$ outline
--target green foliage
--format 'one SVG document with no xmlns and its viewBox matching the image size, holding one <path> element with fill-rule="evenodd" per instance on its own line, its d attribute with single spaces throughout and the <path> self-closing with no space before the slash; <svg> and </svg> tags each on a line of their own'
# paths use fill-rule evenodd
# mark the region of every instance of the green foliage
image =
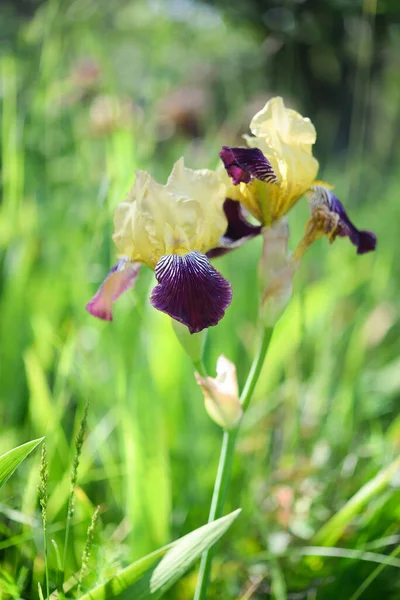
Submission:
<svg viewBox="0 0 400 600">
<path fill-rule="evenodd" d="M 396 458 L 387 468 L 383 469 L 359 489 L 355 495 L 318 531 L 314 537 L 315 542 L 327 545 L 331 545 L 337 542 L 341 537 L 354 518 L 373 497 L 382 492 L 399 469 L 400 465 L 400 458 Z"/>
<path fill-rule="evenodd" d="M 179 540 L 159 550 L 127 567 L 122 571 L 118 573 L 110 580 L 81 597 L 80 600 L 104 600 L 110 598 L 134 598 L 138 600 L 156 599 L 161 598 L 170 587 L 181 578 L 184 573 L 199 559 L 202 553 L 210 548 L 228 529 L 241 511 L 237 510 L 230 514 L 193 531 Z"/>
<path fill-rule="evenodd" d="M 400 192 L 398 177 L 399 37 L 395 22 L 368 62 L 359 53 L 365 39 L 373 39 L 372 16 L 351 18 L 338 11 L 324 16 L 334 28 L 338 13 L 345 36 L 341 48 L 353 57 L 346 85 L 343 116 L 351 122 L 351 142 L 340 154 L 334 151 L 341 127 L 334 114 L 319 108 L 318 81 L 296 85 L 297 48 L 286 40 L 278 61 L 275 51 L 282 42 L 279 31 L 260 38 L 243 18 L 234 24 L 223 13 L 199 3 L 152 2 L 52 1 L 43 2 L 34 16 L 9 28 L 0 61 L 1 99 L 0 308 L 0 453 L 30 438 L 46 435 L 48 472 L 47 491 L 47 557 L 50 593 L 61 589 L 66 526 L 76 439 L 86 402 L 90 399 L 86 439 L 81 447 L 64 576 L 68 598 L 75 596 L 88 529 L 96 506 L 102 507 L 81 589 L 86 595 L 144 557 L 171 541 L 189 534 L 206 521 L 220 446 L 220 432 L 207 417 L 191 364 L 178 342 L 168 319 L 148 304 L 153 274 L 144 268 L 134 291 L 116 304 L 113 324 L 94 321 L 83 308 L 116 258 L 112 242 L 112 211 L 132 184 L 136 167 L 146 169 L 164 183 L 174 161 L 183 154 L 189 167 L 215 166 L 221 144 L 239 143 L 249 121 L 271 93 L 282 93 L 319 124 L 317 150 L 326 161 L 319 176 L 333 183 L 358 227 L 372 228 L 378 235 L 377 253 L 359 258 L 346 240 L 320 241 L 306 256 L 296 277 L 294 298 L 276 330 L 239 439 L 227 511 L 242 505 L 243 515 L 219 543 L 209 598 L 264 598 L 273 591 L 275 597 L 394 599 L 398 598 L 398 563 L 371 563 L 376 556 L 398 559 L 400 507 L 397 461 L 400 444 L 398 201 Z M 45 553 L 37 489 L 40 484 L 40 456 L 35 452 L 3 486 L 0 521 L 0 597 L 35 599 L 45 591 Z M 218 356 L 223 353 L 236 364 L 241 385 L 255 352 L 257 299 L 256 266 L 261 250 L 256 240 L 218 260 L 218 267 L 233 284 L 233 302 L 221 324 L 209 331 L 203 359 L 212 373 Z M 314 11 L 309 2 L 300 4 L 305 26 L 292 32 L 309 44 L 313 61 L 323 45 L 336 57 L 335 37 L 312 41 Z M 301 200 L 290 216 L 292 248 L 300 240 L 308 214 Z M 166 593 L 169 600 L 193 597 L 195 572 L 188 573 Z M 315 111 L 298 102 L 311 96 Z M 143 574 L 155 564 L 142 559 Z"/>
<path fill-rule="evenodd" d="M 2 487 L 26 457 L 31 453 L 33 449 L 37 447 L 44 438 L 33 440 L 15 448 L 0 456 L 0 487 Z"/>
</svg>

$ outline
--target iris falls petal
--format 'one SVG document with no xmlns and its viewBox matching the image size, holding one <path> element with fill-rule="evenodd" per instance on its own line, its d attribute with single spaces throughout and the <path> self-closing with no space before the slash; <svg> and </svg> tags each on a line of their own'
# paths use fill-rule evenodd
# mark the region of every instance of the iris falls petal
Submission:
<svg viewBox="0 0 400 600">
<path fill-rule="evenodd" d="M 351 241 L 357 248 L 357 254 L 363 254 L 375 250 L 377 241 L 376 235 L 373 232 L 365 230 L 358 230 L 350 220 L 343 205 L 338 198 L 329 191 L 328 194 L 329 196 L 330 210 L 339 216 L 338 235 L 343 237 L 348 236 Z"/>
<path fill-rule="evenodd" d="M 240 202 L 227 198 L 223 206 L 225 215 L 228 222 L 228 226 L 226 231 L 219 241 L 220 246 L 207 252 L 208 258 L 214 258 L 240 246 L 252 238 L 261 233 L 261 226 L 252 224 L 246 220 L 243 207 Z"/>
<path fill-rule="evenodd" d="M 264 182 L 273 183 L 277 183 L 277 178 L 273 169 L 269 161 L 264 155 L 260 149 L 256 148 L 244 148 L 223 146 L 219 155 L 224 164 L 226 170 L 228 174 L 232 179 L 233 184 L 237 185 L 242 182 L 249 183 L 250 179 L 254 178 Z"/>
<path fill-rule="evenodd" d="M 158 283 L 152 291 L 150 302 L 157 309 L 166 313 L 189 328 L 190 333 L 196 333 L 210 326 L 216 325 L 224 315 L 226 308 L 230 305 L 232 297 L 231 285 L 210 263 L 205 255 L 197 251 L 193 251 L 183 256 L 170 254 L 162 256 L 155 267 L 155 273 Z"/>
<path fill-rule="evenodd" d="M 119 262 L 111 269 L 95 295 L 92 299 L 86 306 L 87 311 L 94 316 L 104 320 L 112 321 L 112 303 L 117 300 L 121 294 L 132 288 L 138 276 L 140 268 L 140 264 L 131 262 L 126 257 L 119 260 Z"/>
</svg>

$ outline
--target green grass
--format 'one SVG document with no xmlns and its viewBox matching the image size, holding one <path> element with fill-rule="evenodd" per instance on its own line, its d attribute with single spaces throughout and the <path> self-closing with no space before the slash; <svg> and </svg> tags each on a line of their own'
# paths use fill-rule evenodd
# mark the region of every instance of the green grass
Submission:
<svg viewBox="0 0 400 600">
<path fill-rule="evenodd" d="M 97 505 L 101 506 L 82 592 L 88 591 L 134 561 L 203 525 L 207 520 L 221 437 L 218 428 L 209 420 L 189 362 L 175 338 L 169 319 L 152 308 L 148 301 L 154 275 L 144 268 L 135 290 L 117 303 L 113 324 L 97 322 L 83 308 L 116 257 L 111 241 L 113 209 L 131 186 L 136 168 L 145 168 L 161 181 L 165 180 L 173 162 L 183 153 L 190 167 L 216 166 L 218 149 L 246 130 L 240 115 L 246 102 L 266 88 L 256 58 L 260 43 L 246 26 L 222 21 L 201 10 L 196 18 L 178 21 L 137 3 L 118 6 L 113 16 L 102 2 L 96 10 L 54 0 L 44 3 L 34 19 L 21 26 L 12 46 L 0 59 L 1 94 L 0 315 L 1 454 L 29 440 L 46 436 L 48 470 L 48 562 L 51 591 L 60 586 L 74 443 L 86 403 L 90 401 L 87 436 L 82 448 L 66 560 L 65 581 L 79 575 L 88 527 Z M 400 496 L 397 464 L 400 444 L 398 296 L 400 273 L 397 257 L 400 184 L 394 166 L 397 160 L 394 107 L 399 100 L 398 76 L 388 60 L 384 81 L 371 80 L 372 92 L 381 91 L 369 133 L 375 144 L 363 149 L 364 122 L 355 122 L 350 151 L 345 157 L 332 154 L 321 176 L 333 182 L 358 226 L 374 229 L 380 242 L 376 254 L 358 257 L 347 241 L 319 241 L 305 258 L 296 277 L 294 298 L 277 328 L 239 440 L 226 512 L 242 507 L 241 516 L 219 544 L 209 598 L 291 598 L 295 592 L 308 599 L 400 597 L 398 563 Z M 0 598 L 38 598 L 38 582 L 45 591 L 44 547 L 38 495 L 40 452 L 30 455 L 0 491 Z M 231 280 L 235 297 L 223 321 L 208 333 L 205 362 L 212 373 L 220 353 L 235 361 L 242 386 L 256 348 L 257 264 L 260 248 L 258 239 L 218 261 L 218 268 Z M 161 121 L 160 102 L 179 85 L 198 85 L 211 95 L 210 104 L 197 116 L 202 134 L 197 140 L 179 127 L 170 134 Z M 95 133 L 90 124 L 90 103 L 100 94 L 132 99 L 132 111 L 106 134 Z M 70 75 L 79 58 L 90 56 L 99 63 L 99 80 L 91 86 L 73 84 Z M 194 570 L 169 591 L 168 599 L 192 598 L 197 578 Z M 300 237 L 308 214 L 304 201 L 291 214 L 292 247 Z"/>
</svg>

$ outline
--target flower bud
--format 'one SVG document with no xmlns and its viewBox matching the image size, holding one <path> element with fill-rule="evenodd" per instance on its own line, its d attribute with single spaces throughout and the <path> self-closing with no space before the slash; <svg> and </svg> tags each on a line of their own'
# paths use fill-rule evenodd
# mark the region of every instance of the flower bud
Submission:
<svg viewBox="0 0 400 600">
<path fill-rule="evenodd" d="M 203 329 L 201 332 L 192 334 L 189 331 L 188 327 L 172 318 L 172 326 L 177 338 L 185 352 L 194 363 L 197 363 L 201 361 L 203 356 L 205 343 L 208 329 Z"/>
<path fill-rule="evenodd" d="M 225 429 L 232 429 L 238 424 L 242 416 L 243 412 L 239 397 L 239 392 L 235 365 L 224 356 L 222 355 L 218 358 L 217 365 L 217 378 L 203 377 L 195 373 L 196 380 L 201 387 L 204 395 L 205 407 L 208 414 L 213 421 Z"/>
<path fill-rule="evenodd" d="M 288 247 L 289 229 L 287 221 L 284 217 L 269 227 L 263 227 L 262 232 L 264 240 L 262 255 L 259 262 L 258 272 L 261 291 L 260 306 L 260 317 L 264 325 L 268 327 L 273 327 L 281 316 L 289 301 L 292 295 L 293 287 L 293 277 L 298 264 L 288 253 Z"/>
</svg>

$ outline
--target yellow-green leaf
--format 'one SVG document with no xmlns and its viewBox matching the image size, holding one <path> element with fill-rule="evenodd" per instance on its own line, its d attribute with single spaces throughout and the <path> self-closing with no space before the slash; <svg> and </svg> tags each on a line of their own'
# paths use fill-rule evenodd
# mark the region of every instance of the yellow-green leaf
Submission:
<svg viewBox="0 0 400 600">
<path fill-rule="evenodd" d="M 80 598 L 80 600 L 108 600 L 114 598 L 122 600 L 157 600 L 191 568 L 204 551 L 208 550 L 223 535 L 240 513 L 239 509 L 190 533 L 177 541 L 137 561 L 124 569 L 105 583 L 95 588 Z"/>
<path fill-rule="evenodd" d="M 0 486 L 1 488 L 4 484 L 17 468 L 20 464 L 44 438 L 43 437 L 38 439 L 33 440 L 15 448 L 0 456 Z"/>
</svg>

